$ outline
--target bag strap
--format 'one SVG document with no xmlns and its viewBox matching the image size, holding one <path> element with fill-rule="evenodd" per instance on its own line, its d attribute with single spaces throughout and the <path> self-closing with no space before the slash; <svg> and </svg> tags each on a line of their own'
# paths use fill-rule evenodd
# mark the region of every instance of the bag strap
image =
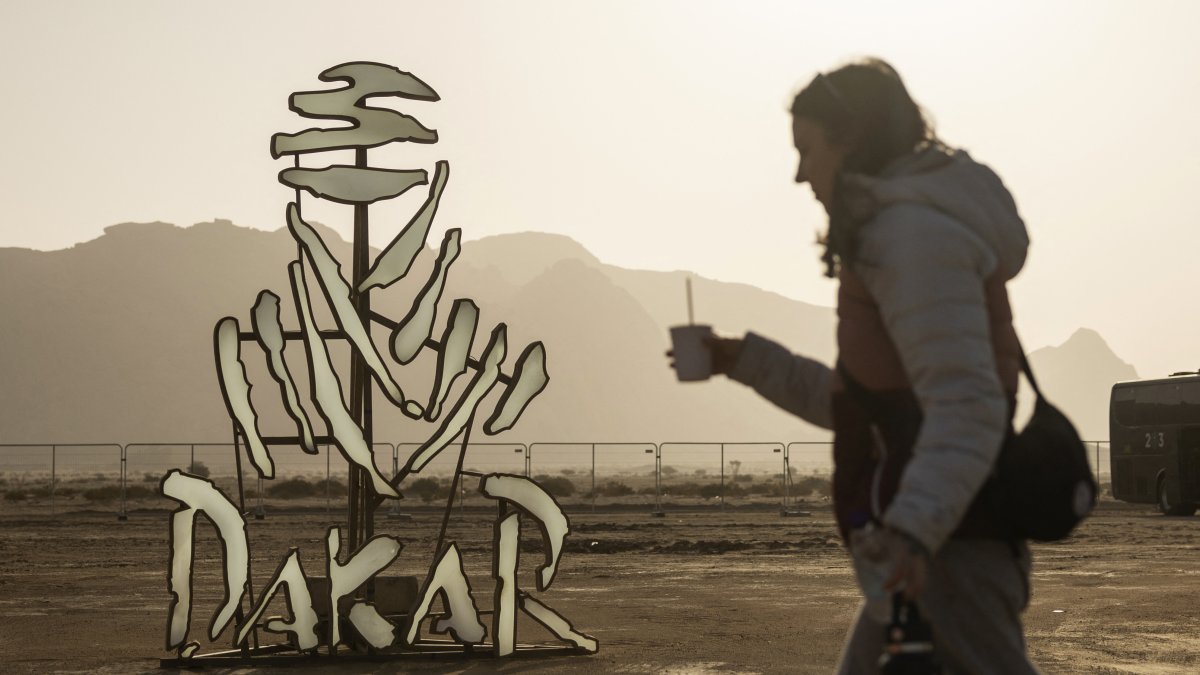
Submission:
<svg viewBox="0 0 1200 675">
<path fill-rule="evenodd" d="M 1035 378 L 1025 353 L 1024 349 L 1015 333 L 1014 328 L 1014 336 L 1017 342 L 1018 348 L 1021 358 L 1021 362 L 1024 373 L 1036 395 L 1036 397 L 1039 401 L 1044 398 Z"/>
</svg>

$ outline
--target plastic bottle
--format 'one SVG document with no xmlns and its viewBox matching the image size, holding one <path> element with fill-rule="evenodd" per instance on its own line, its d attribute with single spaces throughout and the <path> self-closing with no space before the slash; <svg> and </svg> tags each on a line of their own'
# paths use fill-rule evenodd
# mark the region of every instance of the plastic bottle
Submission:
<svg viewBox="0 0 1200 675">
<path fill-rule="evenodd" d="M 888 623 L 892 614 L 891 593 L 883 588 L 892 571 L 885 540 L 882 531 L 873 524 L 869 523 L 863 527 L 853 530 L 850 535 L 850 548 L 855 574 L 865 601 L 864 615 L 883 626 Z"/>
<path fill-rule="evenodd" d="M 885 646 L 879 661 L 881 675 L 940 675 L 942 671 L 940 661 L 934 650 L 932 626 L 923 619 L 916 604 L 905 600 L 900 592 L 893 595 L 893 604 L 891 621 L 885 629 Z"/>
</svg>

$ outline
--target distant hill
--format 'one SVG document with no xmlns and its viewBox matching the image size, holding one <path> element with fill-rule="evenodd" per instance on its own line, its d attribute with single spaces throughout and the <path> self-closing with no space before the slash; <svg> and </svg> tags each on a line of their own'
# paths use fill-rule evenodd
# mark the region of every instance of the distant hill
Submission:
<svg viewBox="0 0 1200 675">
<path fill-rule="evenodd" d="M 281 295 L 285 326 L 297 326 L 285 269 L 297 249 L 287 230 L 266 232 L 217 221 L 183 228 L 163 223 L 125 224 L 108 227 L 102 237 L 58 252 L 0 249 L 0 304 L 7 318 L 0 326 L 0 442 L 114 442 L 224 440 L 229 436 L 229 422 L 215 376 L 211 331 L 221 316 L 234 316 L 249 330 L 249 309 L 262 288 Z M 508 324 L 510 350 L 515 354 L 530 341 L 543 340 L 549 353 L 550 387 L 508 437 L 523 440 L 788 440 L 826 438 L 822 432 L 762 402 L 743 387 L 726 382 L 679 385 L 666 365 L 667 325 L 681 320 L 652 312 L 669 295 L 682 307 L 683 275 L 631 271 L 603 265 L 577 243 L 563 236 L 528 233 L 468 241 L 450 273 L 436 330 L 440 332 L 452 298 L 472 297 L 480 307 L 481 324 L 474 351 L 477 357 L 493 324 Z M 697 279 L 698 302 L 724 302 L 745 315 L 761 304 L 763 317 L 775 315 L 787 303 L 797 314 L 824 317 L 812 330 L 824 355 L 832 352 L 832 313 L 751 288 Z M 256 346 L 244 345 L 254 401 L 267 433 L 286 433 L 290 428 Z M 427 249 L 405 280 L 373 294 L 374 309 L 401 318 L 432 268 L 435 253 Z M 432 425 L 417 426 L 376 398 L 377 439 L 420 439 L 433 432 Z M 390 365 L 406 391 L 423 392 L 432 384 L 433 355 L 428 353 L 409 366 Z M 335 255 L 349 262 L 349 245 L 329 228 L 318 228 Z M 293 373 L 306 371 L 299 349 L 288 356 Z M 795 329 L 774 331 L 782 339 L 801 337 Z M 326 328 L 333 325 L 318 301 L 319 319 Z M 386 345 L 386 332 L 376 331 L 378 344 Z"/>
<path fill-rule="evenodd" d="M 1120 381 L 1137 380 L 1138 376 L 1134 367 L 1117 357 L 1098 333 L 1092 330 L 1080 328 L 1063 345 L 1047 347 L 1033 351 L 1027 356 L 1045 396 L 1064 410 L 1086 440 L 1104 440 L 1108 438 L 1108 417 L 1109 397 L 1112 385 Z"/>
<path fill-rule="evenodd" d="M 271 289 L 282 298 L 284 326 L 297 326 L 285 269 L 297 250 L 287 230 L 265 232 L 218 220 L 185 228 L 163 223 L 123 224 L 107 228 L 103 236 L 64 250 L 45 252 L 0 248 L 0 381 L 0 442 L 113 442 L 226 440 L 231 429 L 214 374 L 212 330 L 221 316 L 235 316 L 248 331 L 250 309 L 260 289 Z M 630 270 L 604 264 L 568 237 L 530 232 L 467 241 L 449 276 L 435 332 L 439 334 L 453 298 L 472 297 L 480 307 L 481 324 L 473 354 L 478 355 L 493 324 L 506 322 L 513 355 L 531 340 L 543 340 L 549 353 L 550 386 L 515 429 L 499 438 L 528 441 L 824 440 L 828 434 L 776 409 L 742 386 L 721 379 L 705 383 L 677 384 L 666 363 L 667 327 L 685 321 L 684 280 L 688 273 Z M 749 286 L 696 277 L 694 283 L 696 319 L 733 335 L 750 328 L 828 363 L 834 358 L 834 310 L 806 304 Z M 1115 380 L 1137 377 L 1093 332 L 1082 331 L 1062 346 L 1035 351 L 1032 360 L 1048 392 L 1093 438 L 1106 436 L 1107 387 Z M 244 345 L 255 402 L 268 433 L 288 433 L 289 425 L 256 346 Z M 425 251 L 407 278 L 372 295 L 374 309 L 400 319 L 432 269 L 434 250 Z M 376 397 L 376 438 L 423 440 L 434 425 L 412 423 Z M 409 366 L 390 365 L 403 387 L 421 398 L 432 382 L 433 355 L 426 353 Z M 348 267 L 350 246 L 329 228 L 318 228 L 330 248 Z M 289 349 L 291 369 L 302 375 L 306 370 L 300 349 Z M 329 316 L 317 301 L 318 321 L 331 328 Z M 335 345 L 333 354 L 344 365 L 346 348 Z M 386 332 L 376 331 L 378 344 L 386 345 Z"/>
</svg>

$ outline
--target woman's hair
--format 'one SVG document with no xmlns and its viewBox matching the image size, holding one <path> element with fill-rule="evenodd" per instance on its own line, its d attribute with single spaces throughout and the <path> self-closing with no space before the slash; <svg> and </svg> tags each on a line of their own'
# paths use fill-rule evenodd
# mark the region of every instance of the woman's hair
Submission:
<svg viewBox="0 0 1200 675">
<path fill-rule="evenodd" d="M 843 178 L 844 173 L 876 175 L 893 160 L 911 153 L 925 143 L 937 141 L 932 125 L 922 110 L 910 96 L 899 75 L 889 64 L 879 58 L 866 58 L 843 66 L 826 74 L 819 74 L 795 96 L 790 111 L 792 115 L 813 121 L 823 128 L 831 140 L 849 149 L 834 187 L 833 202 L 829 210 L 829 229 L 822 241 L 826 248 L 822 258 L 827 266 L 827 276 L 835 276 L 836 263 L 850 260 L 856 251 L 858 223 L 849 214 Z"/>
</svg>

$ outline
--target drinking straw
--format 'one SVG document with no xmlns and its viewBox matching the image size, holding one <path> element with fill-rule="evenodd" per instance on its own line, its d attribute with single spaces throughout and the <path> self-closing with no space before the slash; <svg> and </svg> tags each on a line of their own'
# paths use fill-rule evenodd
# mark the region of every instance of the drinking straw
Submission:
<svg viewBox="0 0 1200 675">
<path fill-rule="evenodd" d="M 694 325 L 693 306 L 692 287 L 690 274 L 685 280 L 687 302 L 688 318 L 688 325 Z"/>
</svg>

